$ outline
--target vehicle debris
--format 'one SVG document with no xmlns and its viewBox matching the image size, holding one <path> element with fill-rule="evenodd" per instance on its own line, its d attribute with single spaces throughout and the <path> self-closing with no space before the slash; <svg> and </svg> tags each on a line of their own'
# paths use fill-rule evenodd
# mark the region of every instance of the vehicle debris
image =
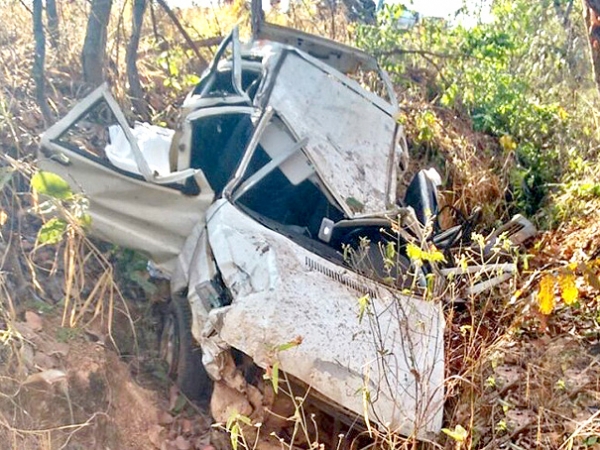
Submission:
<svg viewBox="0 0 600 450">
<path fill-rule="evenodd" d="M 89 199 L 92 233 L 105 240 L 144 252 L 171 281 L 172 307 L 163 334 L 163 354 L 181 388 L 190 397 L 209 401 L 211 392 L 227 392 L 253 419 L 264 421 L 274 401 L 277 387 L 247 374 L 250 367 L 270 370 L 275 365 L 299 385 L 309 387 L 312 394 L 349 425 L 365 418 L 402 434 L 427 438 L 441 430 L 444 396 L 444 321 L 441 303 L 425 295 L 430 274 L 443 279 L 479 270 L 429 266 L 428 272 L 412 262 L 406 251 L 407 245 L 430 242 L 445 250 L 467 238 L 477 217 L 451 230 L 428 232 L 428 219 L 437 212 L 435 173 L 423 171 L 416 175 L 402 204 L 396 197 L 398 175 L 406 166 L 408 153 L 402 126 L 396 121 L 397 101 L 389 79 L 373 57 L 351 47 L 274 25 L 263 24 L 251 44 L 242 47 L 236 28 L 222 43 L 205 75 L 185 100 L 178 129 L 172 131 L 141 123 L 131 128 L 106 85 L 99 87 L 43 135 L 39 166 L 60 175 Z M 515 273 L 514 264 L 498 263 L 478 289 L 487 289 Z M 381 96 L 371 92 L 349 75 L 367 71 L 377 79 Z M 516 218 L 505 232 L 514 235 L 532 232 L 524 219 Z M 213 404 L 213 414 L 223 421 L 229 408 Z M 301 343 L 283 351 L 274 350 L 300 336 Z"/>
</svg>

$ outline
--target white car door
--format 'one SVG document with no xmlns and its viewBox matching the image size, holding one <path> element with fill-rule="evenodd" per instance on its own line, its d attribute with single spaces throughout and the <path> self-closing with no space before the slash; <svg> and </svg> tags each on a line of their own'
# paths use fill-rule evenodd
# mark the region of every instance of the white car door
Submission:
<svg viewBox="0 0 600 450">
<path fill-rule="evenodd" d="M 130 129 L 122 112 L 106 86 L 101 86 L 78 104 L 62 119 L 43 134 L 38 166 L 43 170 L 55 173 L 67 180 L 74 192 L 80 192 L 88 198 L 92 234 L 116 244 L 144 252 L 164 271 L 171 273 L 184 242 L 194 226 L 203 218 L 214 197 L 213 192 L 202 172 L 196 168 L 172 172 L 169 162 L 171 131 L 143 124 Z"/>
</svg>

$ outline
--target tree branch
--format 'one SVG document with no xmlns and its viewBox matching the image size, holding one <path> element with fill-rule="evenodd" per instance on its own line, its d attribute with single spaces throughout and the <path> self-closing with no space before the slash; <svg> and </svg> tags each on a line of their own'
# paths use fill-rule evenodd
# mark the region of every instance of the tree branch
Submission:
<svg viewBox="0 0 600 450">
<path fill-rule="evenodd" d="M 175 14 L 167 4 L 164 0 L 155 0 L 163 9 L 167 14 L 176 27 L 180 32 L 186 41 L 190 49 L 194 52 L 200 63 L 203 66 L 201 70 L 203 70 L 208 67 L 208 63 L 204 57 L 200 53 L 197 47 Z"/>
<path fill-rule="evenodd" d="M 447 54 L 414 49 L 407 49 L 397 48 L 392 50 L 384 51 L 376 51 L 372 53 L 375 57 L 382 56 L 390 56 L 406 54 L 416 54 L 422 56 L 436 57 L 443 58 L 456 58 L 458 55 Z"/>
</svg>

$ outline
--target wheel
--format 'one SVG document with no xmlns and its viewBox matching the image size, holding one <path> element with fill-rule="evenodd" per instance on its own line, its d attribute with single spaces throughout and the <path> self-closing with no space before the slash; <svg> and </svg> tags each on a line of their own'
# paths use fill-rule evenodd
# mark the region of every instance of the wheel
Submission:
<svg viewBox="0 0 600 450">
<path fill-rule="evenodd" d="M 202 363 L 202 356 L 201 349 L 194 340 L 191 331 L 192 315 L 189 303 L 186 298 L 176 297 L 170 303 L 164 318 L 160 341 L 160 357 L 167 363 L 169 377 L 174 380 L 182 393 L 189 399 L 197 402 L 201 405 L 207 407 L 209 403 L 212 390 L 212 383 Z"/>
</svg>

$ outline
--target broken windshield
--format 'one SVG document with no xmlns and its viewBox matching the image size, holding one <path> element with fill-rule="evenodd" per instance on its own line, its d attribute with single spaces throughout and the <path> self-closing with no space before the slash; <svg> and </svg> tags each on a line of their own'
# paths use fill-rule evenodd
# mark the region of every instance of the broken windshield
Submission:
<svg viewBox="0 0 600 450">
<path fill-rule="evenodd" d="M 256 132 L 260 134 L 256 148 L 249 147 L 247 165 L 237 184 L 232 196 L 234 202 L 265 218 L 284 226 L 288 231 L 313 238 L 317 238 L 323 217 L 336 221 L 340 220 L 344 217 L 343 213 L 326 189 L 303 150 L 310 138 L 297 139 L 291 132 L 280 117 L 273 116 L 264 130 L 258 128 Z"/>
</svg>

